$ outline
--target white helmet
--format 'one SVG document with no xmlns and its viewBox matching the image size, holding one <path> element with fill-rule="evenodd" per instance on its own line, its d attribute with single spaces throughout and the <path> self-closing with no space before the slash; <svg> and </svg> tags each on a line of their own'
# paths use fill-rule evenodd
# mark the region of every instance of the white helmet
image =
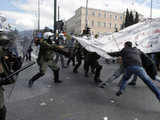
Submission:
<svg viewBox="0 0 160 120">
<path fill-rule="evenodd" d="M 43 35 L 44 40 L 45 39 L 49 39 L 48 38 L 54 35 L 54 33 L 50 32 L 45 32 Z"/>
</svg>

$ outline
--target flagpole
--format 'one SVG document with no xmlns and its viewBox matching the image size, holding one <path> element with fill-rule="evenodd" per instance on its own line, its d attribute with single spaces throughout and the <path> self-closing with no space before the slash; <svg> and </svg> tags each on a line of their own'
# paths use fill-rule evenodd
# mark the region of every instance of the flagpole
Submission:
<svg viewBox="0 0 160 120">
<path fill-rule="evenodd" d="M 150 17 L 152 20 L 152 0 L 151 0 L 151 4 L 150 11 Z"/>
<path fill-rule="evenodd" d="M 40 30 L 40 0 L 38 0 L 38 33 Z"/>
<path fill-rule="evenodd" d="M 85 20 L 86 24 L 85 28 L 87 29 L 88 25 L 88 0 L 86 0 L 86 16 Z"/>
<path fill-rule="evenodd" d="M 54 31 L 54 41 L 56 38 L 56 33 L 57 29 L 56 25 L 57 15 L 57 0 L 54 0 L 54 27 L 53 25 Z"/>
</svg>

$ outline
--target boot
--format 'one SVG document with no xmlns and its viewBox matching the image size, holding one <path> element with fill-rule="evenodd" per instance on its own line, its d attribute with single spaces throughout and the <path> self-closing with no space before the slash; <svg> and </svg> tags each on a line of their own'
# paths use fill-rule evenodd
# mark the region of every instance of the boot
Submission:
<svg viewBox="0 0 160 120">
<path fill-rule="evenodd" d="M 78 71 L 77 70 L 73 70 L 73 73 L 78 73 Z"/>
<path fill-rule="evenodd" d="M 0 120 L 6 120 L 6 107 L 4 105 L 3 108 L 0 109 Z"/>
<path fill-rule="evenodd" d="M 91 73 L 95 74 L 95 70 L 93 69 L 92 68 Z"/>
<path fill-rule="evenodd" d="M 77 69 L 77 65 L 76 65 L 73 70 L 73 73 L 78 73 Z"/>
<path fill-rule="evenodd" d="M 100 66 L 96 68 L 95 76 L 94 79 L 95 83 L 99 83 L 102 82 L 100 78 L 100 74 L 102 67 Z"/>
<path fill-rule="evenodd" d="M 119 91 L 116 93 L 116 97 L 117 95 L 118 97 L 122 95 L 122 93 L 123 92 Z"/>
<path fill-rule="evenodd" d="M 96 78 L 94 79 L 95 83 L 99 83 L 98 84 L 102 82 L 103 81 L 99 78 Z"/>
<path fill-rule="evenodd" d="M 87 72 L 85 72 L 85 77 L 89 77 Z"/>
<path fill-rule="evenodd" d="M 57 83 L 61 83 L 63 82 L 59 80 L 59 70 L 55 71 L 54 72 L 54 82 Z"/>
<path fill-rule="evenodd" d="M 45 74 L 39 73 L 38 73 L 30 79 L 28 83 L 28 87 L 31 88 L 32 87 L 34 82 L 38 79 L 44 75 Z"/>
</svg>

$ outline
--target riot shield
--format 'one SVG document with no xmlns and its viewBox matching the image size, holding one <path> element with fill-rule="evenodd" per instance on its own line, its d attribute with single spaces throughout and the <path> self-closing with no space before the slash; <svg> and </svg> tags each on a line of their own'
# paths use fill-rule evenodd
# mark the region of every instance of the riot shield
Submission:
<svg viewBox="0 0 160 120">
<path fill-rule="evenodd" d="M 16 63 L 15 67 L 20 66 L 18 68 L 18 69 L 16 68 L 11 70 L 7 77 L 11 75 L 17 71 L 22 69 L 26 64 L 29 64 L 25 62 L 25 58 L 29 49 L 30 47 L 31 49 L 33 39 L 32 38 L 32 34 L 27 34 L 27 32 L 26 32 L 10 31 L 6 33 L 9 37 L 10 41 L 11 41 L 6 47 L 11 54 L 12 52 L 12 54 L 15 58 L 19 58 L 16 60 L 18 60 L 17 65 Z M 10 97 L 13 92 L 14 89 L 16 85 L 17 81 L 19 77 L 19 73 L 20 73 L 19 71 L 18 73 L 13 75 L 12 78 L 15 79 L 16 83 L 12 85 L 9 86 L 12 86 L 7 88 L 11 89 L 7 92 L 8 97 Z M 19 66 L 19 62 L 21 65 Z"/>
</svg>

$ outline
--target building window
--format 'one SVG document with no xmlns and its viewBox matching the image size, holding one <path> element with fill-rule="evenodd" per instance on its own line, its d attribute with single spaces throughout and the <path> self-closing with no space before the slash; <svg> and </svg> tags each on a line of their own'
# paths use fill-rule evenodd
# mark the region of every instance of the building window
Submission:
<svg viewBox="0 0 160 120">
<path fill-rule="evenodd" d="M 120 16 L 121 21 L 122 20 L 122 16 Z"/>
<path fill-rule="evenodd" d="M 117 24 L 115 24 L 114 26 L 115 30 L 117 28 Z"/>
<path fill-rule="evenodd" d="M 97 26 L 100 27 L 101 25 L 101 23 L 99 22 L 97 22 Z"/>
<path fill-rule="evenodd" d="M 95 16 L 95 12 L 93 10 L 92 15 Z"/>
<path fill-rule="evenodd" d="M 114 16 L 114 19 L 117 20 L 118 20 L 118 16 Z"/>
<path fill-rule="evenodd" d="M 104 27 L 106 27 L 106 23 L 104 23 Z"/>
<path fill-rule="evenodd" d="M 101 15 L 101 13 L 98 13 L 98 17 L 102 16 Z"/>
<path fill-rule="evenodd" d="M 110 14 L 110 19 L 112 19 L 112 14 Z"/>
<path fill-rule="evenodd" d="M 119 25 L 121 30 L 122 27 L 122 24 Z"/>
<path fill-rule="evenodd" d="M 106 13 L 104 13 L 104 18 L 106 18 Z"/>
<path fill-rule="evenodd" d="M 112 28 L 112 24 L 110 22 L 109 24 L 109 28 Z"/>
<path fill-rule="evenodd" d="M 94 21 L 92 19 L 92 28 L 94 25 Z"/>
</svg>

